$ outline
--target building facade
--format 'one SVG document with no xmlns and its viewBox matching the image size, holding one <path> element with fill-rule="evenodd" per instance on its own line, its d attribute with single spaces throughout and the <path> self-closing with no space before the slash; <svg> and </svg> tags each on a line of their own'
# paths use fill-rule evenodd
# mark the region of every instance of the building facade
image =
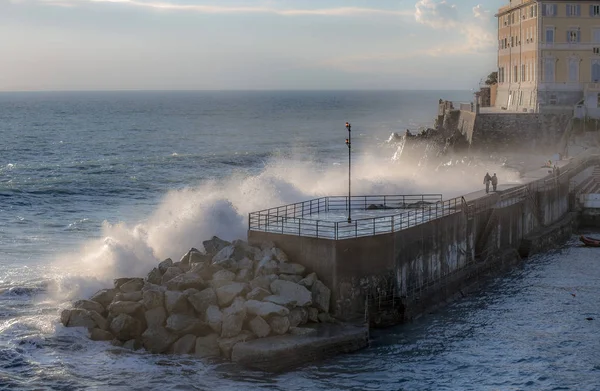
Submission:
<svg viewBox="0 0 600 391">
<path fill-rule="evenodd" d="M 538 112 L 562 108 L 571 108 L 579 104 L 598 110 L 600 99 L 598 94 L 600 90 L 600 0 L 558 1 L 532 0 L 509 0 L 509 4 L 499 9 L 497 14 L 498 26 L 498 87 L 496 99 L 496 107 L 512 111 Z"/>
</svg>

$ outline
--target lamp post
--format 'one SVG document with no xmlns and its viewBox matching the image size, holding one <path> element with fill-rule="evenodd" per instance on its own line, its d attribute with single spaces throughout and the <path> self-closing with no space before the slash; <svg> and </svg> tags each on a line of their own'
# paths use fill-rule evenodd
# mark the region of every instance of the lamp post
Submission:
<svg viewBox="0 0 600 391">
<path fill-rule="evenodd" d="M 348 148 L 348 223 L 352 223 L 351 216 L 351 124 L 347 121 L 345 125 L 348 131 L 348 137 L 346 140 L 346 144 Z"/>
</svg>

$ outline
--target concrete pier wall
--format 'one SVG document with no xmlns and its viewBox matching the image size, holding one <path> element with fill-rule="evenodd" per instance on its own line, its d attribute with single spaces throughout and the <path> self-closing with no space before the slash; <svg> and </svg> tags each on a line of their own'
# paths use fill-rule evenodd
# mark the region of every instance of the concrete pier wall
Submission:
<svg viewBox="0 0 600 391">
<path fill-rule="evenodd" d="M 249 231 L 249 242 L 273 241 L 293 259 L 315 272 L 332 290 L 331 307 L 336 316 L 345 320 L 364 316 L 366 307 L 370 309 L 392 299 L 395 311 L 399 302 L 404 319 L 411 318 L 453 297 L 493 270 L 510 265 L 524 256 L 547 249 L 567 239 L 571 233 L 572 215 L 569 210 L 569 179 L 587 168 L 579 165 L 578 171 L 557 179 L 549 178 L 538 187 L 507 189 L 501 193 L 472 197 L 467 206 L 450 215 L 392 233 L 341 240 L 320 239 L 272 233 Z"/>
</svg>

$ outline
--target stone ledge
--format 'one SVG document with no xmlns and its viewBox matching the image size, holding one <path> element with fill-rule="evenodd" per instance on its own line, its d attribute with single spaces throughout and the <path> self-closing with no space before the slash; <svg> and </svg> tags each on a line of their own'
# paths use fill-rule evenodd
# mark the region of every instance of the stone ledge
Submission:
<svg viewBox="0 0 600 391">
<path fill-rule="evenodd" d="M 342 353 L 349 353 L 363 348 L 368 345 L 368 328 L 364 326 L 358 326 L 346 324 L 319 324 L 301 328 L 303 329 L 314 330 L 308 335 L 286 335 L 270 337 L 239 343 L 234 346 L 232 353 L 232 360 L 245 367 L 270 372 L 280 372 L 300 365 L 330 357 Z"/>
</svg>

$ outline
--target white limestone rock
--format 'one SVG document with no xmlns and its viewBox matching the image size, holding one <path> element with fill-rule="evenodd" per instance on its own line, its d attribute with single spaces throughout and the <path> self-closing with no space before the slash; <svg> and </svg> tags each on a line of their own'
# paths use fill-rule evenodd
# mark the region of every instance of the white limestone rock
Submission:
<svg viewBox="0 0 600 391">
<path fill-rule="evenodd" d="M 144 280 L 141 278 L 133 278 L 128 281 L 119 287 L 119 290 L 124 293 L 134 292 L 137 291 L 141 291 L 142 288 L 144 284 Z"/>
<path fill-rule="evenodd" d="M 220 335 L 222 330 L 222 325 L 223 315 L 221 311 L 217 305 L 210 305 L 207 309 L 205 314 L 205 318 L 206 322 L 212 330 L 216 333 Z"/>
<path fill-rule="evenodd" d="M 143 295 L 143 291 L 132 291 L 134 292 L 118 293 L 116 294 L 114 299 L 113 302 L 118 301 L 138 301 L 142 300 Z"/>
<path fill-rule="evenodd" d="M 209 306 L 213 305 L 217 305 L 217 296 L 213 288 L 208 288 L 196 293 L 188 295 L 187 299 L 192 306 L 193 306 L 197 313 L 204 314 Z"/>
<path fill-rule="evenodd" d="M 97 324 L 92 313 L 96 311 L 91 311 L 83 309 L 72 309 L 70 310 L 63 310 L 63 313 L 61 316 L 61 320 L 66 319 L 68 320 L 62 323 L 69 327 L 84 327 L 90 329 L 97 327 Z M 68 314 L 67 316 L 63 315 L 64 314 Z"/>
<path fill-rule="evenodd" d="M 146 282 L 153 284 L 155 284 L 160 285 L 162 280 L 162 275 L 157 267 L 154 267 L 148 274 L 146 278 Z"/>
<path fill-rule="evenodd" d="M 267 337 L 271 332 L 271 328 L 269 324 L 260 316 L 256 316 L 251 320 L 249 322 L 249 328 L 257 337 L 262 338 Z"/>
<path fill-rule="evenodd" d="M 286 333 L 289 329 L 290 327 L 290 321 L 288 317 L 286 316 L 274 316 L 269 319 L 269 324 L 273 333 L 276 334 L 282 335 Z"/>
<path fill-rule="evenodd" d="M 121 313 L 114 318 L 110 324 L 110 331 L 114 334 L 116 338 L 122 341 L 126 341 L 130 339 L 134 339 L 138 337 L 141 331 L 141 323 L 136 319 L 129 315 L 125 313 Z"/>
<path fill-rule="evenodd" d="M 249 300 L 254 300 L 261 301 L 266 297 L 271 295 L 271 291 L 264 289 L 260 287 L 256 287 L 246 295 L 246 299 Z"/>
<path fill-rule="evenodd" d="M 74 308 L 86 309 L 87 310 L 94 311 L 100 314 L 101 314 L 105 311 L 105 307 L 104 307 L 99 303 L 95 301 L 89 300 L 77 300 L 73 305 Z"/>
<path fill-rule="evenodd" d="M 209 240 L 203 241 L 202 243 L 206 252 L 210 254 L 215 254 L 217 253 L 224 248 L 230 245 L 231 245 L 231 243 L 227 241 L 221 239 L 215 236 L 214 236 Z"/>
<path fill-rule="evenodd" d="M 115 296 L 118 291 L 117 289 L 104 289 L 95 293 L 89 300 L 93 301 L 100 303 L 105 309 L 112 302 Z"/>
<path fill-rule="evenodd" d="M 243 291 L 246 290 L 246 284 L 234 282 L 216 289 L 217 300 L 220 307 L 224 307 L 228 306 L 233 302 L 235 298 L 242 294 Z"/>
<path fill-rule="evenodd" d="M 175 334 L 169 332 L 166 328 L 162 327 L 157 327 L 155 328 L 148 328 L 141 336 L 144 348 L 151 353 L 162 353 L 166 352 L 169 348 L 178 338 Z"/>
<path fill-rule="evenodd" d="M 302 279 L 303 278 L 299 275 L 284 274 L 280 274 L 279 277 L 279 279 L 296 283 L 299 283 Z"/>
<path fill-rule="evenodd" d="M 144 315 L 146 323 L 148 328 L 164 327 L 167 317 L 167 313 L 163 306 L 159 307 L 156 307 L 146 311 Z"/>
<path fill-rule="evenodd" d="M 261 302 L 254 300 L 248 300 L 245 304 L 246 309 L 249 314 L 256 316 L 260 316 L 263 318 L 267 318 L 274 315 L 283 316 L 289 315 L 289 311 L 287 308 L 268 302 Z"/>
<path fill-rule="evenodd" d="M 93 328 L 90 333 L 90 339 L 94 341 L 110 341 L 114 339 L 114 337 L 112 333 L 108 331 L 97 328 Z"/>
<path fill-rule="evenodd" d="M 235 279 L 236 275 L 234 272 L 227 270 L 223 269 L 218 271 L 213 274 L 212 279 L 214 281 L 222 281 L 233 282 Z"/>
<path fill-rule="evenodd" d="M 238 272 L 235 278 L 235 281 L 247 283 L 248 282 L 253 278 L 254 274 L 251 268 L 241 268 Z"/>
<path fill-rule="evenodd" d="M 300 307 L 296 307 L 290 311 L 289 319 L 290 321 L 290 327 L 296 327 L 302 324 L 306 324 L 308 320 L 308 311 L 306 308 Z"/>
<path fill-rule="evenodd" d="M 195 356 L 203 358 L 212 357 L 219 357 L 221 354 L 219 344 L 219 338 L 217 334 L 210 334 L 203 337 L 197 337 L 195 345 Z"/>
<path fill-rule="evenodd" d="M 180 268 L 175 266 L 170 266 L 165 272 L 162 277 L 161 281 L 161 285 L 162 285 L 166 286 L 167 282 L 174 278 L 175 277 L 181 274 L 183 274 L 183 272 Z"/>
<path fill-rule="evenodd" d="M 316 280 L 317 282 L 317 274 L 313 272 L 314 273 L 311 273 L 298 282 L 298 284 L 303 286 L 307 288 L 307 289 L 311 289 L 311 288 Z"/>
<path fill-rule="evenodd" d="M 151 289 L 142 291 L 142 303 L 144 307 L 148 310 L 159 307 L 164 307 L 164 292 L 158 289 Z"/>
<path fill-rule="evenodd" d="M 277 273 L 279 270 L 279 265 L 276 261 L 266 257 L 259 261 L 256 265 L 254 272 L 255 276 L 268 275 Z"/>
<path fill-rule="evenodd" d="M 123 343 L 122 347 L 129 350 L 136 351 L 142 348 L 143 346 L 140 340 L 136 339 L 132 339 Z"/>
<path fill-rule="evenodd" d="M 228 338 L 233 337 L 237 335 L 241 332 L 244 322 L 246 315 L 245 301 L 241 298 L 237 297 L 230 306 L 223 310 L 223 315 L 221 335 L 222 338 Z"/>
<path fill-rule="evenodd" d="M 210 330 L 209 326 L 201 320 L 193 316 L 185 314 L 178 314 L 176 313 L 169 316 L 166 321 L 166 329 L 171 332 L 178 335 L 191 334 L 198 336 L 207 334 Z"/>
<path fill-rule="evenodd" d="M 272 282 L 270 287 L 272 292 L 277 295 L 285 297 L 295 301 L 297 306 L 308 306 L 312 304 L 312 295 L 310 291 L 304 287 L 298 284 L 292 282 L 281 280 L 276 280 Z"/>
<path fill-rule="evenodd" d="M 186 334 L 175 342 L 173 344 L 171 349 L 174 354 L 189 354 L 194 352 L 196 344 L 196 336 L 192 334 Z"/>
<path fill-rule="evenodd" d="M 319 311 L 318 309 L 313 307 L 310 307 L 306 310 L 308 310 L 308 317 L 310 322 L 319 323 L 319 321 L 318 317 Z"/>
<path fill-rule="evenodd" d="M 256 276 L 254 279 L 250 281 L 250 285 L 251 289 L 262 288 L 269 291 L 270 293 L 270 284 L 274 281 L 278 279 L 277 275 L 273 274 L 269 274 L 271 275 L 266 275 Z"/>
<path fill-rule="evenodd" d="M 200 290 L 205 289 L 206 285 L 202 277 L 197 274 L 188 272 L 186 273 L 177 275 L 165 283 L 168 290 L 179 291 L 184 291 L 187 289 L 195 289 Z"/>
<path fill-rule="evenodd" d="M 273 247 L 271 251 L 274 257 L 280 262 L 288 262 L 288 258 L 286 254 L 280 249 L 276 247 Z"/>
<path fill-rule="evenodd" d="M 190 308 L 189 302 L 188 302 L 187 297 L 183 292 L 175 291 L 165 291 L 165 308 L 169 314 L 174 313 L 184 313 L 189 312 Z"/>
<path fill-rule="evenodd" d="M 263 299 L 263 301 L 272 303 L 288 308 L 294 308 L 296 305 L 296 300 L 291 298 L 286 297 L 277 295 L 269 295 Z"/>
<path fill-rule="evenodd" d="M 331 290 L 322 283 L 322 282 L 318 280 L 314 282 L 314 283 L 311 289 L 311 294 L 313 303 L 315 307 L 321 311 L 325 312 L 329 312 L 331 295 Z"/>
<path fill-rule="evenodd" d="M 115 301 L 108 306 L 108 310 L 111 315 L 127 314 L 131 315 L 143 311 L 143 304 L 139 302 L 127 301 Z"/>
<path fill-rule="evenodd" d="M 173 261 L 169 258 L 168 258 L 163 261 L 159 263 L 158 268 L 161 275 L 165 274 L 168 269 L 168 268 L 173 266 Z"/>
</svg>

